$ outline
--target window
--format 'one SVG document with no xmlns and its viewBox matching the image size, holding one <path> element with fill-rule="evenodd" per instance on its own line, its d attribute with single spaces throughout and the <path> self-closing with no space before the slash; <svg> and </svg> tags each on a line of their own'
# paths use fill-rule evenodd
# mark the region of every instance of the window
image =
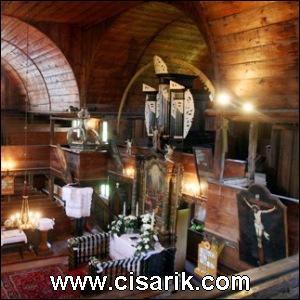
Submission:
<svg viewBox="0 0 300 300">
<path fill-rule="evenodd" d="M 102 126 L 102 141 L 105 143 L 109 142 L 108 141 L 108 123 L 107 121 L 103 121 Z"/>
<path fill-rule="evenodd" d="M 110 191 L 109 184 L 101 184 L 100 187 L 100 195 L 102 198 L 109 199 L 109 195 Z"/>
</svg>

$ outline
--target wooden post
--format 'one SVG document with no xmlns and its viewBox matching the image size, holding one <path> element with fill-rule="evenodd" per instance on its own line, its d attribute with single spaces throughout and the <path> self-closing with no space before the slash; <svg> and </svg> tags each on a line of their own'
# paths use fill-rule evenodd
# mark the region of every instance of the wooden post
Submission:
<svg viewBox="0 0 300 300">
<path fill-rule="evenodd" d="M 217 126 L 215 140 L 214 161 L 214 174 L 216 179 L 221 180 L 223 179 L 224 170 L 225 162 L 225 156 L 227 151 L 224 147 L 228 145 L 224 145 L 224 126 L 225 126 L 227 131 L 227 125 L 224 124 L 228 121 L 224 119 L 223 114 L 219 115 L 217 119 L 216 118 Z"/>
<path fill-rule="evenodd" d="M 52 118 L 52 116 L 50 116 L 50 145 L 53 145 L 54 141 L 54 128 L 55 122 Z"/>
<path fill-rule="evenodd" d="M 255 162 L 257 149 L 258 133 L 258 124 L 255 122 L 251 122 L 250 124 L 249 137 L 248 156 L 248 176 L 249 184 L 254 183 L 255 181 Z"/>
<path fill-rule="evenodd" d="M 47 240 L 48 238 L 48 231 L 40 231 L 40 242 L 38 248 L 38 254 L 44 256 L 44 255 L 48 255 L 52 253 L 51 249 L 49 248 L 51 247 Z"/>
<path fill-rule="evenodd" d="M 54 201 L 54 176 L 50 170 L 49 181 L 48 185 L 49 191 L 49 199 L 53 201 Z"/>
</svg>

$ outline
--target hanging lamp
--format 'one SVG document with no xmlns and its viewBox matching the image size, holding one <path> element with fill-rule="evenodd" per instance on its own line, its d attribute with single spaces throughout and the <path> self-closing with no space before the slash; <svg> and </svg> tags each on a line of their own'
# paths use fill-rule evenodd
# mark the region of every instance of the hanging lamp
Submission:
<svg viewBox="0 0 300 300">
<path fill-rule="evenodd" d="M 28 183 L 27 161 L 28 129 L 28 104 L 29 100 L 28 89 L 28 83 L 29 61 L 29 25 L 27 24 L 26 40 L 27 46 L 26 44 L 27 49 L 26 74 L 26 81 L 25 79 L 26 86 L 25 109 L 25 114 L 24 137 L 24 147 L 25 171 L 22 198 L 21 211 L 13 215 L 5 222 L 5 226 L 10 227 L 17 227 L 20 229 L 35 229 L 37 225 L 39 219 L 41 215 L 37 212 L 30 211 L 29 206 L 29 202 L 28 198 L 29 198 L 28 192 L 29 188 Z"/>
</svg>

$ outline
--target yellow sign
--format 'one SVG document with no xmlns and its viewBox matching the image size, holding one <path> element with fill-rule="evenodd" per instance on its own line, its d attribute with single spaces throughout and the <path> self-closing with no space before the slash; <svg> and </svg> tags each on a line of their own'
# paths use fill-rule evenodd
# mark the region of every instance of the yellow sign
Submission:
<svg viewBox="0 0 300 300">
<path fill-rule="evenodd" d="M 217 268 L 218 256 L 220 252 L 217 244 L 211 243 L 207 241 L 202 241 L 198 246 L 198 265 L 195 269 L 194 271 L 198 276 L 203 277 L 207 275 L 212 275 L 210 276 L 216 277 L 217 275 Z"/>
</svg>

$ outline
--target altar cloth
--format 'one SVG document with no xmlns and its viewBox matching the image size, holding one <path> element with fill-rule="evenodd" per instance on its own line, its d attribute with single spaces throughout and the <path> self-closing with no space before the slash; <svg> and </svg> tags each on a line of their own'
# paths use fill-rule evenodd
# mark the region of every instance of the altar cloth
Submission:
<svg viewBox="0 0 300 300">
<path fill-rule="evenodd" d="M 136 250 L 136 247 L 140 239 L 140 235 L 138 234 L 124 234 L 120 236 L 120 237 L 116 235 L 111 236 L 110 239 L 110 254 L 109 252 L 110 257 L 114 260 L 118 260 L 126 258 L 130 258 L 133 257 Z M 154 254 L 159 253 L 164 250 L 164 249 L 159 242 L 156 242 L 154 246 L 155 250 L 149 250 L 145 256 L 149 257 Z"/>
<path fill-rule="evenodd" d="M 5 245 L 6 244 L 20 243 L 21 242 L 27 243 L 27 237 L 24 232 L 23 230 L 15 229 L 11 230 L 6 230 L 1 232 L 1 246 Z"/>
</svg>

